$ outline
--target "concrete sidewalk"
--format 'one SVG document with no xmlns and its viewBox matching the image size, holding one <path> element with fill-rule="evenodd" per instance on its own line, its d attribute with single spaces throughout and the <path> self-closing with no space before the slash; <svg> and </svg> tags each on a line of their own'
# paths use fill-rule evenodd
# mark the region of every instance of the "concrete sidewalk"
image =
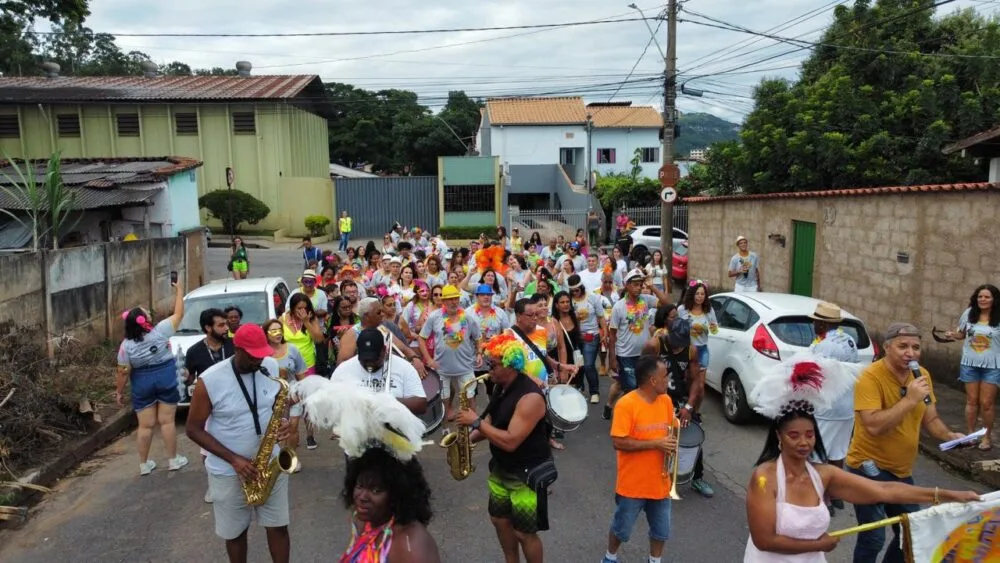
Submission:
<svg viewBox="0 0 1000 563">
<path fill-rule="evenodd" d="M 1000 490 L 1000 446 L 994 436 L 994 448 L 989 451 L 981 451 L 976 446 L 957 448 L 943 453 L 939 447 L 940 442 L 922 432 L 920 442 L 920 449 L 925 455 L 942 463 L 970 478 L 996 490 Z M 965 433 L 964 411 L 965 405 L 965 393 L 939 380 L 934 384 L 934 392 L 936 396 L 938 413 L 947 426 L 954 431 Z"/>
</svg>

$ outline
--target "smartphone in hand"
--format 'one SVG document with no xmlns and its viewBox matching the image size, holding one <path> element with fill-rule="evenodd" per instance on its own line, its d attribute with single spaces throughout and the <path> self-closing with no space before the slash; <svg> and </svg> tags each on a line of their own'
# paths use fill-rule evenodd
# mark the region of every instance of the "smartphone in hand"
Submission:
<svg viewBox="0 0 1000 563">
<path fill-rule="evenodd" d="M 170 274 L 170 281 L 171 285 L 173 285 L 177 284 L 178 280 L 178 272 L 176 271 L 171 271 Z"/>
</svg>

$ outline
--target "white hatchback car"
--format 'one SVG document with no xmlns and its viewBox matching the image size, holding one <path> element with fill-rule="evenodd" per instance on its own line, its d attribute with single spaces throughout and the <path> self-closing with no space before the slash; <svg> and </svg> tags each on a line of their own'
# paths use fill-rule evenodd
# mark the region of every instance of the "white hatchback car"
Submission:
<svg viewBox="0 0 1000 563">
<path fill-rule="evenodd" d="M 808 316 L 813 313 L 820 300 L 797 295 L 772 293 L 721 293 L 709 297 L 719 324 L 718 334 L 708 336 L 710 356 L 706 379 L 706 385 L 722 394 L 725 417 L 732 423 L 744 423 L 753 419 L 755 405 L 748 400 L 753 389 L 766 370 L 787 358 L 808 348 L 815 338 L 813 322 Z M 856 341 L 862 364 L 870 363 L 880 354 L 877 345 L 872 341 L 864 324 L 855 316 L 843 310 L 844 322 L 839 326 Z"/>
<path fill-rule="evenodd" d="M 178 381 L 181 394 L 179 406 L 185 407 L 189 405 L 192 386 L 183 385 L 186 375 L 184 367 L 185 351 L 205 337 L 203 330 L 199 325 L 201 312 L 210 308 L 217 308 L 223 310 L 231 306 L 237 306 L 243 313 L 242 323 L 261 324 L 266 321 L 280 316 L 290 293 L 288 286 L 282 278 L 276 277 L 267 278 L 251 278 L 243 280 L 216 280 L 190 292 L 184 298 L 184 315 L 177 331 L 169 340 L 176 361 Z"/>
</svg>

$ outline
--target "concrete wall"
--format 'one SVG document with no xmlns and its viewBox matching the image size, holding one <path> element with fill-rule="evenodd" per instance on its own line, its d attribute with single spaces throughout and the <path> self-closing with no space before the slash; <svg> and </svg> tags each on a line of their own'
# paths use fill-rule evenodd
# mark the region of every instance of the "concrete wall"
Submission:
<svg viewBox="0 0 1000 563">
<path fill-rule="evenodd" d="M 939 345 L 930 338 L 930 328 L 954 328 L 973 291 L 981 283 L 1000 283 L 1000 239 L 994 234 L 1000 205 L 1000 190 L 939 193 L 920 193 L 835 197 L 792 198 L 690 203 L 689 275 L 705 280 L 715 290 L 729 290 L 733 286 L 727 275 L 728 260 L 735 252 L 735 238 L 741 234 L 749 238 L 751 248 L 760 255 L 764 291 L 789 292 L 791 278 L 792 220 L 816 223 L 816 242 L 813 296 L 836 303 L 864 320 L 870 331 L 879 335 L 893 320 L 911 321 L 925 331 L 923 363 L 935 371 L 950 376 L 956 373 L 962 345 Z M 787 239 L 784 248 L 768 235 L 782 235 Z M 909 257 L 906 264 L 898 259 L 900 252 Z"/>
<path fill-rule="evenodd" d="M 58 339 L 65 336 L 89 343 L 121 339 L 123 331 L 120 312 L 136 306 L 151 307 L 159 319 L 172 310 L 173 294 L 169 284 L 169 271 L 177 271 L 184 290 L 199 286 L 204 279 L 205 265 L 203 230 L 195 229 L 182 237 L 99 244 L 53 251 L 0 255 L 0 269 L 4 274 L 0 279 L 0 322 L 10 321 L 20 326 L 41 326 L 49 336 L 48 344 L 50 351 Z"/>
<path fill-rule="evenodd" d="M 272 210 L 271 217 L 275 216 L 275 211 L 279 211 L 281 217 L 287 221 L 288 229 L 287 236 L 298 236 L 308 234 L 304 221 L 307 216 L 314 215 L 322 215 L 331 219 L 330 233 L 333 233 L 336 226 L 337 217 L 334 210 L 333 181 L 328 176 L 324 178 L 294 177 L 280 178 L 279 183 L 279 208 Z M 260 226 L 244 226 L 244 228 L 256 228 Z"/>
</svg>

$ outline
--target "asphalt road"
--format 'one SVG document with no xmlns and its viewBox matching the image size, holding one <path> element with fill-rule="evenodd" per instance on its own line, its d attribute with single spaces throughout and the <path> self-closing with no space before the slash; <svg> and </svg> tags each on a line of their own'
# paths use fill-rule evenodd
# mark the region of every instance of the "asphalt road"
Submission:
<svg viewBox="0 0 1000 563">
<path fill-rule="evenodd" d="M 225 560 L 223 542 L 214 536 L 211 507 L 202 501 L 207 482 L 196 447 L 184 437 L 180 438 L 181 450 L 193 463 L 179 472 L 168 473 L 159 438 L 154 439 L 153 456 L 161 466 L 148 477 L 138 477 L 132 435 L 101 451 L 65 480 L 34 511 L 22 530 L 0 532 L 0 561 L 26 563 L 119 561 L 124 562 L 213 562 Z M 718 395 L 710 393 L 704 406 L 707 478 L 717 491 L 713 499 L 703 499 L 687 487 L 679 488 L 683 499 L 673 504 L 673 538 L 668 542 L 664 562 L 739 562 L 748 537 L 743 496 L 752 465 L 762 447 L 766 430 L 762 424 L 735 427 L 723 419 Z M 608 436 L 609 423 L 601 419 L 597 404 L 581 428 L 566 438 L 567 450 L 556 454 L 560 476 L 550 500 L 552 530 L 542 533 L 548 562 L 598 562 L 605 549 L 608 526 L 613 509 L 614 455 Z M 501 563 L 502 557 L 486 512 L 485 468 L 489 453 L 482 447 L 474 455 L 480 469 L 464 482 L 453 482 L 447 471 L 443 450 L 431 445 L 420 454 L 434 494 L 432 530 L 446 562 Z M 316 451 L 299 450 L 304 469 L 291 480 L 293 561 L 335 561 L 349 539 L 348 514 L 339 500 L 343 474 L 343 456 L 335 443 L 324 439 Z M 254 275 L 282 275 L 291 281 L 298 267 L 295 251 L 254 251 Z M 982 487 L 947 472 L 921 455 L 914 474 L 918 483 L 984 491 Z M 630 542 L 621 549 L 621 560 L 630 562 L 645 561 L 647 527 L 641 519 Z M 251 529 L 251 562 L 269 562 L 262 529 Z M 827 559 L 835 563 L 850 561 L 854 540 L 848 537 Z M 226 254 L 209 252 L 213 260 L 213 278 L 224 277 Z M 854 525 L 852 510 L 838 512 L 831 529 Z"/>
</svg>

